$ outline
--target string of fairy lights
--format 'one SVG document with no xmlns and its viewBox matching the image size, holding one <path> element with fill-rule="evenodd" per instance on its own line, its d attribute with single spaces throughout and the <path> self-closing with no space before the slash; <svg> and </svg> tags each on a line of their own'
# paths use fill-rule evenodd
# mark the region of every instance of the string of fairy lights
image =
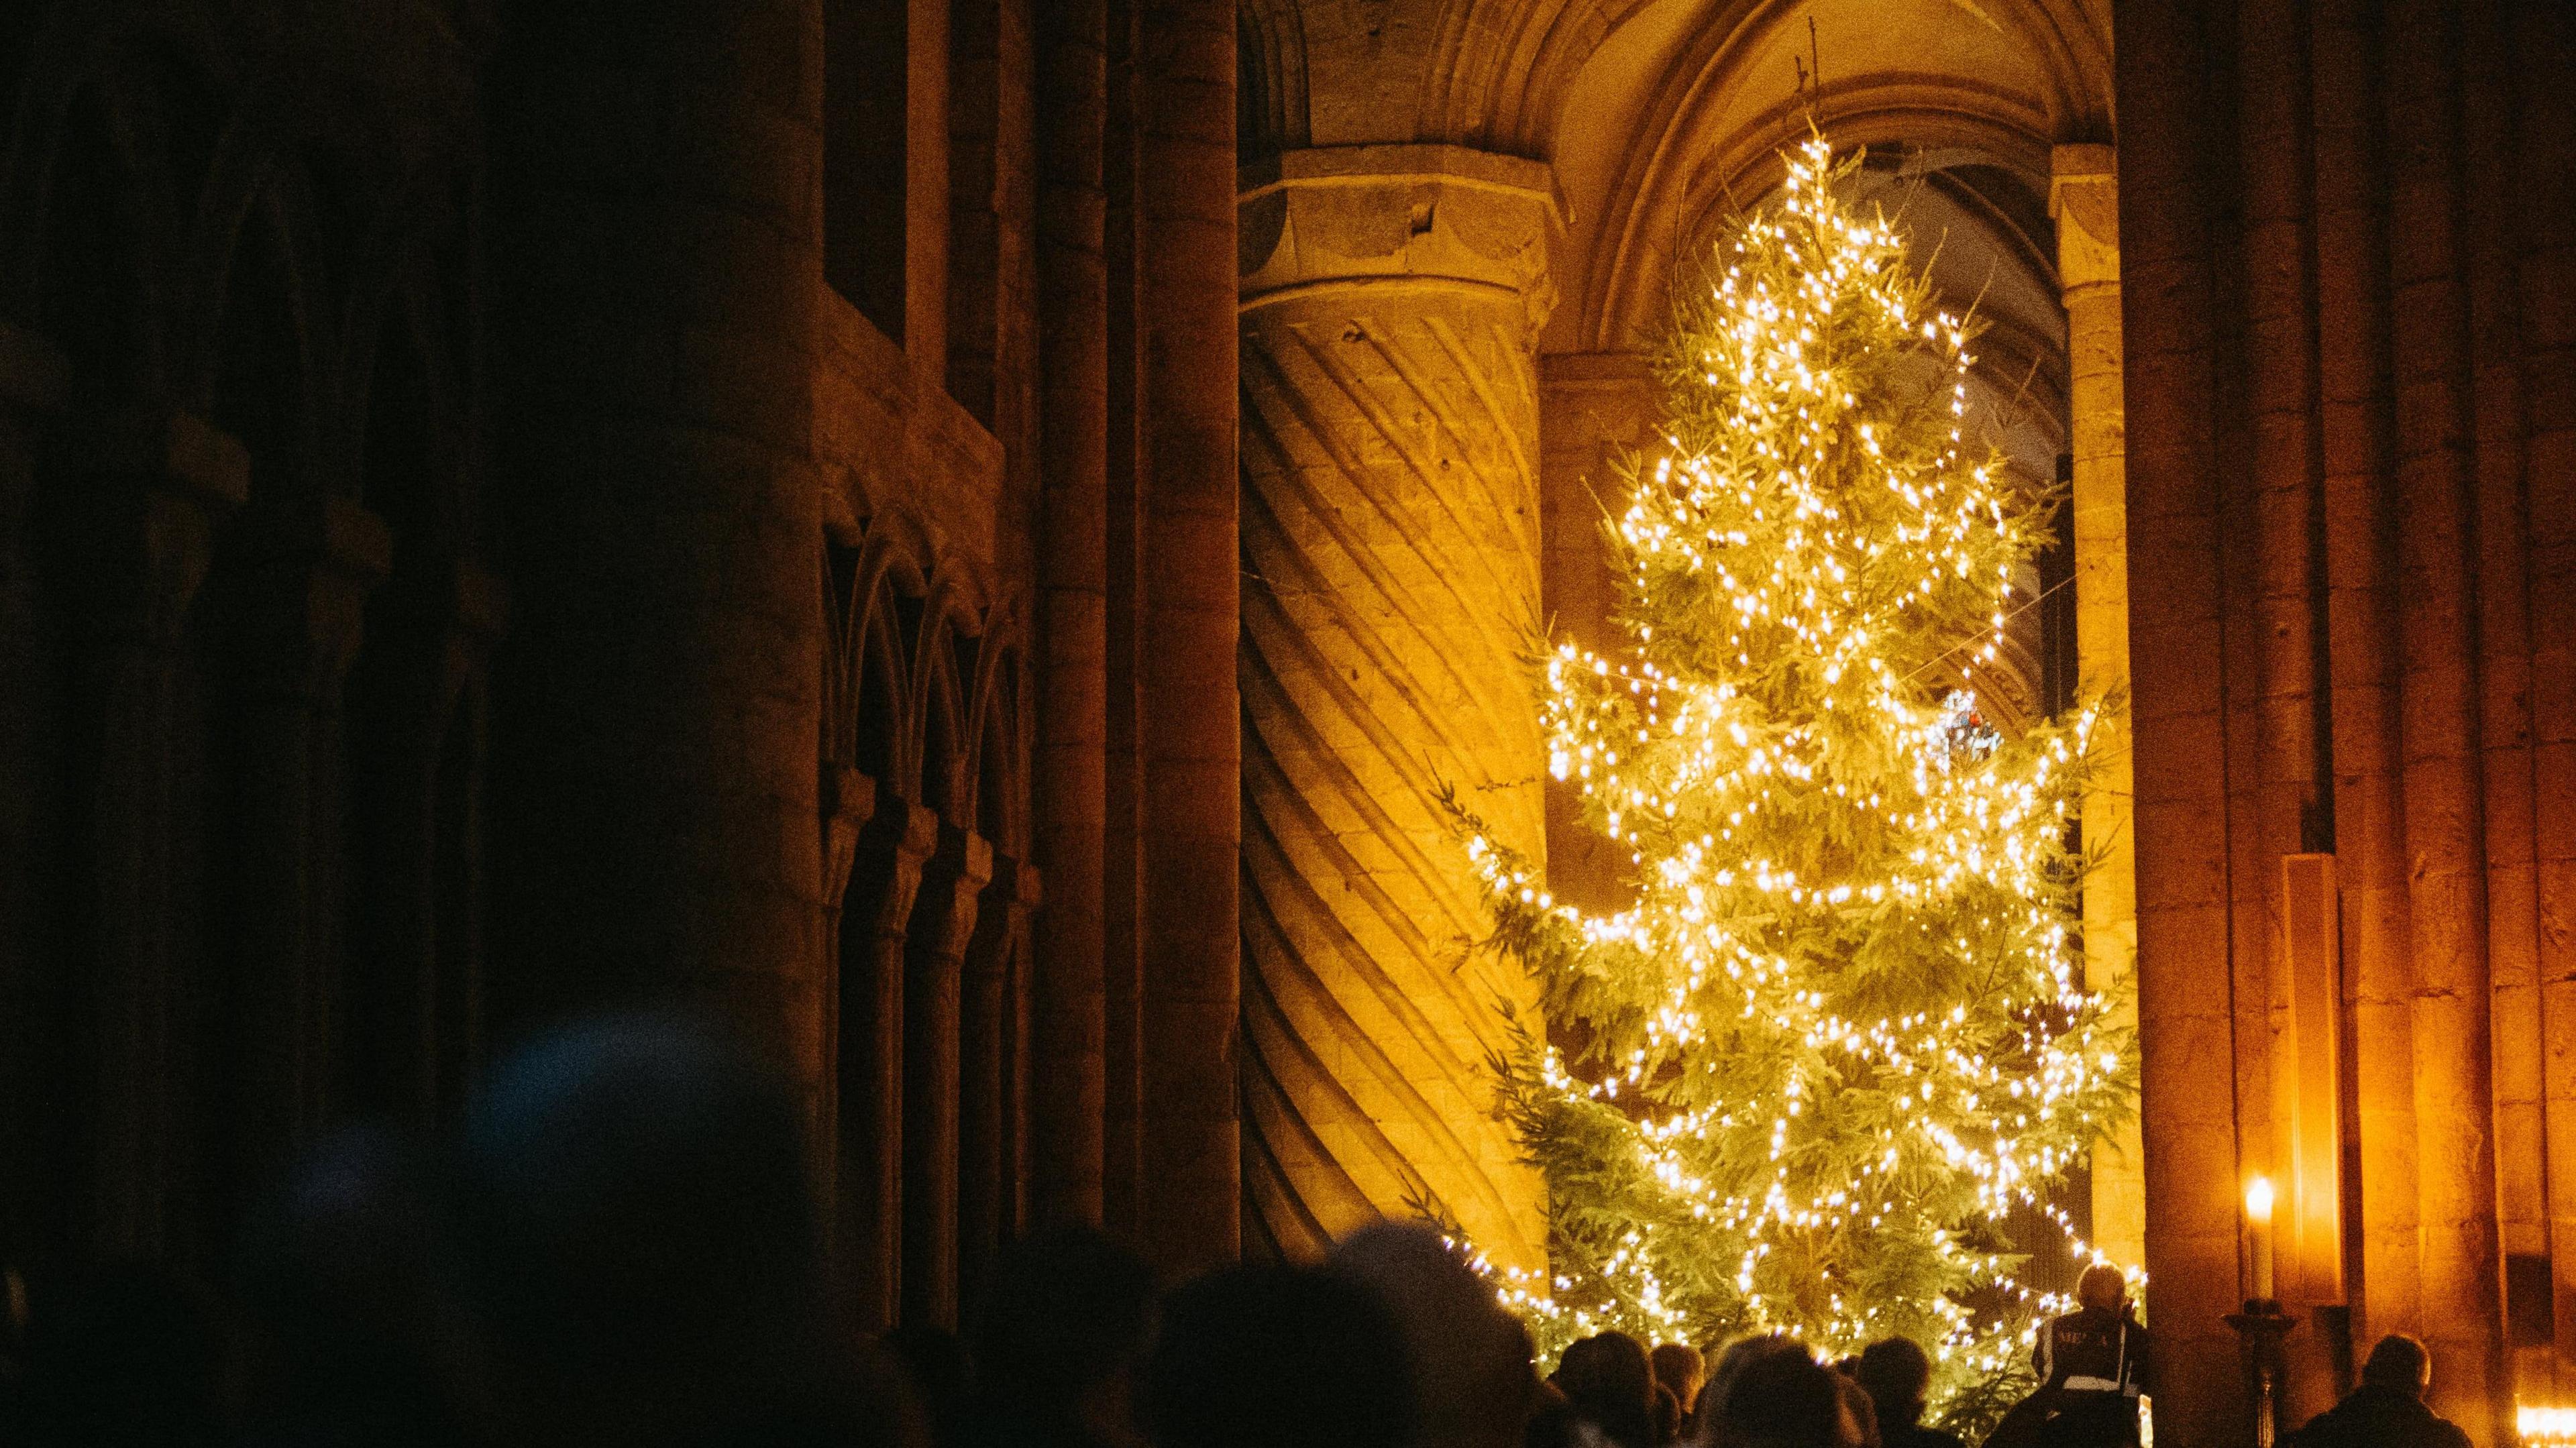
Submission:
<svg viewBox="0 0 2576 1448">
<path fill-rule="evenodd" d="M 2017 1360 L 2035 1316 L 2064 1304 L 2023 1287 L 2002 1224 L 2017 1208 L 2048 1216 L 2079 1259 L 2101 1260 L 2046 1197 L 2126 1102 L 2126 1043 L 2080 975 L 2068 825 L 2101 724 L 2096 705 L 2004 740 L 1973 714 L 1976 671 L 1996 659 L 2014 603 L 2012 578 L 2042 543 L 2048 508 L 1968 438 L 1971 323 L 1934 305 L 1887 217 L 1857 218 L 1834 194 L 1851 168 L 1818 136 L 1790 156 L 1781 199 L 1734 228 L 1704 289 L 1679 307 L 1665 448 L 1633 469 L 1634 499 L 1612 531 L 1630 647 L 1612 656 L 1564 642 L 1546 657 L 1541 709 L 1552 776 L 1577 788 L 1588 823 L 1629 850 L 1638 898 L 1628 909 L 1594 914 L 1555 899 L 1537 868 L 1470 822 L 1468 850 L 1508 944 L 1533 969 L 1552 1018 L 1581 1023 L 1575 1056 L 1534 1038 L 1505 1091 L 1526 1143 L 1551 1177 L 1554 1275 L 1496 1272 L 1499 1292 L 1553 1344 L 1616 1325 L 1665 1339 L 1783 1328 L 1838 1354 L 1894 1329 L 1922 1335 L 1952 1386 Z"/>
</svg>

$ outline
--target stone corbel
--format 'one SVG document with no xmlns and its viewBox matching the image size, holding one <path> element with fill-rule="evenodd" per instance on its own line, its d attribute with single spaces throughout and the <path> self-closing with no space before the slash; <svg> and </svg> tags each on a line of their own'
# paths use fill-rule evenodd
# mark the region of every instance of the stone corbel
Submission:
<svg viewBox="0 0 2576 1448">
<path fill-rule="evenodd" d="M 2057 225 L 2061 291 L 2070 296 L 2095 286 L 2119 286 L 2119 247 L 2116 154 L 2112 146 L 2093 144 L 2069 144 L 2053 147 L 2049 203 L 2051 218 Z"/>
<path fill-rule="evenodd" d="M 215 528 L 248 501 L 250 464 L 241 442 L 182 411 L 114 418 L 86 428 L 68 447 L 58 507 L 48 509 L 39 523 L 50 525 L 47 554 L 58 565 L 64 590 L 106 642 L 165 647 L 173 642 L 211 567 Z"/>
</svg>

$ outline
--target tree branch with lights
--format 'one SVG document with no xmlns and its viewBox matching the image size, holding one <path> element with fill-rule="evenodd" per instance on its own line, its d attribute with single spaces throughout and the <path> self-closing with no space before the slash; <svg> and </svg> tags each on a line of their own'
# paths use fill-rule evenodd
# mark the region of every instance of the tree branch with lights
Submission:
<svg viewBox="0 0 2576 1448">
<path fill-rule="evenodd" d="M 1583 823 L 1630 851 L 1635 903 L 1608 915 L 1555 901 L 1538 870 L 1459 813 L 1497 925 L 1494 940 L 1538 980 L 1554 1043 L 1529 1022 L 1501 1069 L 1504 1106 L 1549 1183 L 1552 1275 L 1505 1285 L 1552 1345 L 1608 1327 L 1693 1342 L 1780 1329 L 1834 1355 L 1900 1332 L 1933 1351 L 1939 1390 L 1972 1416 L 2018 1368 L 2031 1323 L 2058 1305 L 2022 1288 L 2006 1218 L 2036 1208 L 2067 1229 L 2053 1249 L 2090 1256 L 2048 1197 L 2131 1101 L 2130 1043 L 2082 979 L 2076 908 L 2083 866 L 2069 829 L 2103 715 L 2091 702 L 2007 739 L 1977 718 L 1972 689 L 2019 606 L 2012 580 L 2045 544 L 2055 497 L 2020 482 L 1970 432 L 1971 322 L 1938 309 L 1893 223 L 1838 200 L 1858 157 L 1836 162 L 1820 137 L 1790 156 L 1784 192 L 1729 230 L 1700 283 L 1682 288 L 1663 363 L 1665 445 L 1623 466 L 1633 502 L 1607 533 L 1627 647 L 1607 656 L 1562 643 L 1546 654 L 1542 708 L 1554 775 L 1578 789 Z"/>
</svg>

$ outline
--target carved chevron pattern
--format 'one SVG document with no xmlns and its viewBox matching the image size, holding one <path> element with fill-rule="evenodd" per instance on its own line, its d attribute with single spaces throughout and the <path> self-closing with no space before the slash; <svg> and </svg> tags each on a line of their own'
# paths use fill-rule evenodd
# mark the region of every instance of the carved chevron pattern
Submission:
<svg viewBox="0 0 2576 1448">
<path fill-rule="evenodd" d="M 1493 1110 L 1488 1054 L 1504 1042 L 1502 1001 L 1528 1016 L 1530 992 L 1514 970 L 1468 947 L 1487 928 L 1470 873 L 1432 794 L 1448 782 L 1505 838 L 1537 854 L 1541 843 L 1541 747 L 1526 657 L 1538 608 L 1535 376 L 1521 310 L 1506 294 L 1377 292 L 1299 296 L 1247 315 L 1243 356 L 1243 639 L 1240 668 L 1245 717 L 1244 1084 L 1247 1221 L 1278 1250 L 1301 1256 L 1378 1215 L 1409 1216 L 1426 1205 L 1463 1226 L 1500 1261 L 1543 1263 L 1540 1186 Z"/>
</svg>

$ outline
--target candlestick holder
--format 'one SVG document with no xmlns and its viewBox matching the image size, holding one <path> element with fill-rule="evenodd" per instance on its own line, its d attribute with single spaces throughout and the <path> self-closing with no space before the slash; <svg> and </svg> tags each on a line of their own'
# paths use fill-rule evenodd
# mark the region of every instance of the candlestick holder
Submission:
<svg viewBox="0 0 2576 1448">
<path fill-rule="evenodd" d="M 2279 1388 L 2285 1372 L 2284 1340 L 2300 1318 L 2285 1312 L 2278 1300 L 2259 1298 L 2246 1301 L 2242 1311 L 2227 1316 L 2228 1324 L 2237 1332 L 2251 1395 L 2253 1441 L 2257 1448 L 2273 1448 L 2279 1433 Z"/>
</svg>

